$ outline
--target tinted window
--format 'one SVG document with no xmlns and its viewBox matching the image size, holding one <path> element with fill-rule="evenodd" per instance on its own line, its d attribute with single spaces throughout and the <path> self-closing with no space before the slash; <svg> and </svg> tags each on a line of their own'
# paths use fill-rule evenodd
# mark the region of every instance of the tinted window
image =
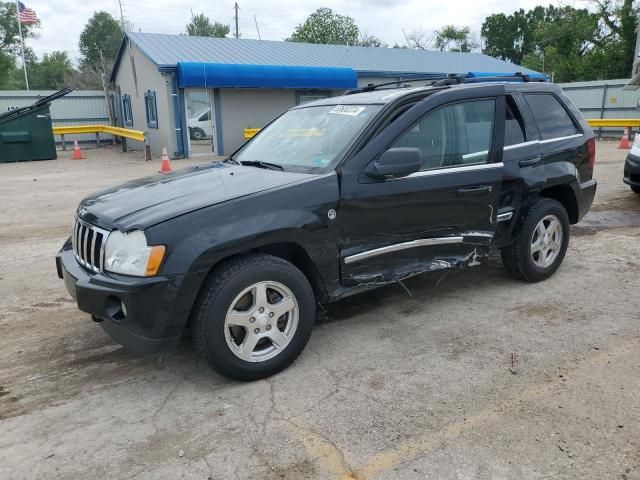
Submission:
<svg viewBox="0 0 640 480">
<path fill-rule="evenodd" d="M 505 121 L 505 138 L 504 145 L 506 146 L 518 144 L 525 142 L 524 124 L 522 118 L 511 97 L 507 97 Z"/>
<path fill-rule="evenodd" d="M 493 135 L 493 127 L 495 108 L 495 100 L 482 100 L 461 103 L 440 108 L 428 114 L 409 131 L 404 134 L 394 143 L 393 147 L 415 147 L 419 149 L 422 157 L 422 165 L 421 170 L 426 170 L 470 164 L 487 163 Z"/>
<path fill-rule="evenodd" d="M 537 123 L 542 139 L 549 139 L 577 134 L 580 132 L 573 120 L 556 97 L 550 94 L 525 94 L 525 98 L 532 111 Z"/>
</svg>

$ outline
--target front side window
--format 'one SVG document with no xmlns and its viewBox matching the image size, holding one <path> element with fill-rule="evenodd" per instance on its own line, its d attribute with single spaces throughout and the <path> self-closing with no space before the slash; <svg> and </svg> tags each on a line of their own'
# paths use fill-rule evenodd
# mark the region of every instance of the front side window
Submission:
<svg viewBox="0 0 640 480">
<path fill-rule="evenodd" d="M 581 133 L 574 121 L 556 97 L 551 94 L 545 94 L 537 93 L 535 94 L 525 94 L 524 96 L 530 108 L 537 123 L 542 140 L 555 138 L 573 135 Z"/>
<path fill-rule="evenodd" d="M 127 94 L 122 95 L 123 115 L 123 122 L 125 126 L 132 126 L 133 122 L 131 102 L 131 97 Z"/>
<path fill-rule="evenodd" d="M 156 98 L 155 91 L 148 90 L 150 91 L 145 92 L 145 105 L 147 124 L 148 128 L 158 128 L 157 111 Z"/>
<path fill-rule="evenodd" d="M 273 163 L 288 168 L 311 172 L 322 172 L 335 164 L 343 153 L 353 144 L 363 130 L 381 109 L 381 105 L 329 105 L 304 107 L 291 110 L 282 115 L 263 130 L 232 157 L 237 161 L 259 161 Z"/>
<path fill-rule="evenodd" d="M 422 171 L 456 166 L 487 163 L 490 157 L 489 153 L 491 149 L 495 112 L 495 100 L 479 100 L 454 104 L 439 108 L 429 113 L 412 128 L 401 136 L 392 146 L 397 147 L 414 147 L 419 149 L 422 157 Z"/>
</svg>

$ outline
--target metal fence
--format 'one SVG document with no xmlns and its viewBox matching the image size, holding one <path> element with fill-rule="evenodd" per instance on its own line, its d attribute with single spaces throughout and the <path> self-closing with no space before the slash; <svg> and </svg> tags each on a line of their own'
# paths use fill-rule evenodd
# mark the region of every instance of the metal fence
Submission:
<svg viewBox="0 0 640 480">
<path fill-rule="evenodd" d="M 625 118 L 640 118 L 639 102 L 640 98 L 640 90 L 623 90 L 624 86 L 628 83 L 628 79 L 610 80 L 567 83 L 559 84 L 587 119 L 602 118 L 608 119 Z M 597 128 L 595 133 L 600 137 L 614 137 L 619 138 L 623 130 L 619 128 Z"/>
<path fill-rule="evenodd" d="M 108 112 L 103 91 L 99 90 L 77 90 L 51 103 L 51 114 L 53 126 L 70 126 L 94 124 L 109 124 Z M 56 91 L 42 90 L 33 90 L 29 91 L 0 91 L 0 112 L 32 104 L 40 98 L 51 94 Z M 95 135 L 91 134 L 68 136 L 67 140 L 91 141 L 95 142 Z"/>
</svg>

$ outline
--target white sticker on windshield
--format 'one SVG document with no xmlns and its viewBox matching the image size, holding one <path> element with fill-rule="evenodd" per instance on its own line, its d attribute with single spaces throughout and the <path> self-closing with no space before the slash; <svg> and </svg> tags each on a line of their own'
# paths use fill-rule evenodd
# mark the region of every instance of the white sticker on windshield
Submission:
<svg viewBox="0 0 640 480">
<path fill-rule="evenodd" d="M 344 105 L 336 105 L 329 113 L 354 116 L 358 115 L 366 108 L 362 106 Z"/>
</svg>

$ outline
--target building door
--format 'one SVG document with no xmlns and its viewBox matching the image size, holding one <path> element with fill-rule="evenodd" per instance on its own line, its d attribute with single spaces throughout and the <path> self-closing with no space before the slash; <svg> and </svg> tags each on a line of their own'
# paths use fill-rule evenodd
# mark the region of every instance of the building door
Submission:
<svg viewBox="0 0 640 480">
<path fill-rule="evenodd" d="M 187 120 L 188 136 L 189 141 L 188 146 L 189 156 L 211 156 L 217 154 L 216 141 L 215 110 L 215 106 L 213 100 L 213 90 L 202 88 L 189 88 L 185 90 L 185 108 Z"/>
</svg>

